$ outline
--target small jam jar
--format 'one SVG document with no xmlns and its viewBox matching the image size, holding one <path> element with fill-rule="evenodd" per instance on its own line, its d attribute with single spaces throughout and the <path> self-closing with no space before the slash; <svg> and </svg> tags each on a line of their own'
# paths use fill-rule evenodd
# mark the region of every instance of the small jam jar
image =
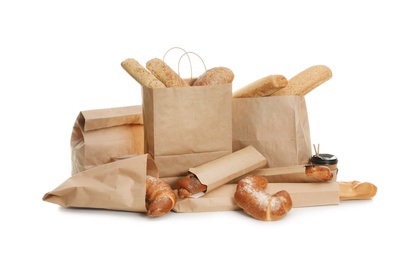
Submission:
<svg viewBox="0 0 414 260">
<path fill-rule="evenodd" d="M 331 154 L 321 154 L 317 155 L 313 155 L 310 160 L 311 164 L 317 165 L 321 165 L 326 166 L 330 169 L 333 175 L 332 181 L 336 181 L 337 173 L 338 175 L 338 170 L 337 166 L 338 160 L 336 156 Z"/>
</svg>

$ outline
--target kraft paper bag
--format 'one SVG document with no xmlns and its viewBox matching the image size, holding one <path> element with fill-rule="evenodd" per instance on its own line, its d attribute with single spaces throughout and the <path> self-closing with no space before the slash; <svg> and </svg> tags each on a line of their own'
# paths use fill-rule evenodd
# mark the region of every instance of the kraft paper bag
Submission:
<svg viewBox="0 0 414 260">
<path fill-rule="evenodd" d="M 222 85 L 161 88 L 154 89 L 142 86 L 144 130 L 144 151 L 152 156 L 159 170 L 159 175 L 162 180 L 176 179 L 187 174 L 189 169 L 232 153 L 232 84 L 226 84 Z"/>
<path fill-rule="evenodd" d="M 269 183 L 266 189 L 266 192 L 273 194 L 281 190 L 286 190 L 290 195 L 292 199 L 292 207 L 294 208 L 329 205 L 336 205 L 340 203 L 339 194 L 339 188 L 337 183 L 333 182 L 328 182 L 324 183 Z M 178 199 L 178 200 L 173 210 L 179 213 L 204 212 L 241 210 L 234 200 L 234 192 L 235 194 L 237 184 L 226 184 L 199 198 L 192 198 Z"/>
<path fill-rule="evenodd" d="M 120 156 L 144 154 L 144 133 L 142 113 L 142 105 L 111 108 L 81 111 L 78 116 L 74 124 L 70 142 L 71 148 L 72 170 L 72 175 L 97 166 L 110 162 L 112 159 Z"/>
<path fill-rule="evenodd" d="M 158 172 L 155 164 L 151 157 L 145 154 L 116 159 L 112 163 L 103 164 L 76 174 L 69 178 L 53 190 L 45 194 L 42 199 L 47 202 L 57 204 L 64 207 L 85 208 L 90 208 L 140 212 L 146 212 L 145 200 L 146 190 L 146 176 L 150 175 L 158 178 Z"/>
<path fill-rule="evenodd" d="M 307 164 L 312 156 L 312 147 L 311 143 L 309 123 L 305 98 L 298 96 L 272 96 L 270 97 L 244 98 L 233 98 L 233 150 L 238 150 L 249 145 L 253 146 L 267 158 L 268 167 L 280 167 Z"/>
</svg>

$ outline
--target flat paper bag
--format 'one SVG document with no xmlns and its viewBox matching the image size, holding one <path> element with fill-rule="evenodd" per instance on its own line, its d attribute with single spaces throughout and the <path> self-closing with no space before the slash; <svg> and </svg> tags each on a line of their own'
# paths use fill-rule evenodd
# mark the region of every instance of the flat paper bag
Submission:
<svg viewBox="0 0 414 260">
<path fill-rule="evenodd" d="M 71 146 L 72 170 L 72 175 L 97 166 L 108 163 L 115 158 L 120 156 L 144 154 L 144 134 L 142 114 L 142 106 L 134 106 L 111 108 L 81 111 L 76 120 L 73 127 L 70 144 Z"/>
<path fill-rule="evenodd" d="M 215 160 L 194 168 L 190 168 L 189 172 L 195 174 L 201 183 L 207 186 L 206 194 L 207 193 L 219 187 L 236 178 L 266 165 L 266 160 L 252 145 Z"/>
<path fill-rule="evenodd" d="M 337 183 L 333 182 L 326 183 L 269 183 L 266 189 L 266 192 L 273 194 L 281 190 L 286 190 L 290 195 L 292 199 L 292 207 L 294 208 L 329 205 L 336 205 L 340 203 L 339 196 L 339 188 Z M 187 198 L 178 200 L 173 210 L 180 213 L 201 212 L 226 211 L 240 210 L 241 209 L 236 203 L 234 199 L 234 194 L 236 190 L 237 184 L 226 184 L 199 198 Z"/>
<path fill-rule="evenodd" d="M 43 200 L 49 202 L 57 204 L 64 207 L 89 208 L 142 212 L 146 212 L 145 202 L 146 188 L 146 175 L 157 177 L 158 173 L 154 162 L 151 157 L 146 154 L 142 155 L 133 156 L 89 169 L 72 176 L 56 188 L 44 195 Z"/>
<path fill-rule="evenodd" d="M 152 89 L 142 86 L 144 130 L 145 142 L 145 152 L 152 156 L 159 170 L 160 178 L 183 176 L 188 173 L 189 168 L 198 166 L 226 155 L 232 153 L 232 103 L 232 84 L 223 85 L 183 87 L 161 88 Z"/>
<path fill-rule="evenodd" d="M 267 158 L 268 167 L 277 167 L 307 164 L 311 158 L 312 154 L 309 124 L 305 98 L 297 96 L 274 96 L 270 97 L 246 98 L 233 98 L 233 150 L 237 150 L 250 145 L 254 147 Z"/>
</svg>

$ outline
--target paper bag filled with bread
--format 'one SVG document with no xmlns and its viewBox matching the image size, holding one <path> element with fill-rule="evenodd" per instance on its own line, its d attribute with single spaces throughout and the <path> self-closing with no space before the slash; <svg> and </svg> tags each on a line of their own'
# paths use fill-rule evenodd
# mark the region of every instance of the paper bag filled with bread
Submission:
<svg viewBox="0 0 414 260">
<path fill-rule="evenodd" d="M 174 186 L 178 179 L 186 174 L 188 169 L 219 158 L 232 152 L 232 83 L 234 75 L 231 69 L 221 66 L 206 68 L 205 72 L 196 78 L 184 79 L 173 68 L 162 59 L 154 58 L 147 61 L 145 65 L 141 65 L 136 59 L 128 58 L 121 63 L 122 67 L 141 85 L 144 128 L 144 151 L 153 157 L 159 170 L 159 177 Z"/>
</svg>

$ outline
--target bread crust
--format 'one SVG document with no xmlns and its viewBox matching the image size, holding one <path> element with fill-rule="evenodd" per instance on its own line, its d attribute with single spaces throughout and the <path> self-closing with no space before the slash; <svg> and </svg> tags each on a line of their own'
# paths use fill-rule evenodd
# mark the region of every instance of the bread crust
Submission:
<svg viewBox="0 0 414 260">
<path fill-rule="evenodd" d="M 232 70 L 226 67 L 215 67 L 205 71 L 202 75 L 200 75 L 197 79 L 192 85 L 193 86 L 197 86 L 216 85 L 232 83 L 232 80 L 233 82 L 235 76 Z"/>
<path fill-rule="evenodd" d="M 241 88 L 233 93 L 233 98 L 241 98 L 262 97 L 269 96 L 287 86 L 288 80 L 282 75 L 269 75 L 253 82 Z"/>
<path fill-rule="evenodd" d="M 292 201 L 289 193 L 285 190 L 281 190 L 272 195 L 267 193 L 265 190 L 268 183 L 267 179 L 263 176 L 251 174 L 245 177 L 238 182 L 234 196 L 235 201 L 240 208 L 247 214 L 258 220 L 269 221 L 274 221 L 282 218 L 292 209 Z"/>
<path fill-rule="evenodd" d="M 146 201 L 147 215 L 151 217 L 157 217 L 162 216 L 166 214 L 172 210 L 175 205 L 177 200 L 176 195 L 169 184 L 162 180 L 151 176 L 146 176 Z"/>
<path fill-rule="evenodd" d="M 146 68 L 159 80 L 168 88 L 171 87 L 185 87 L 190 86 L 188 82 L 183 79 L 167 64 L 162 60 L 158 58 L 154 58 L 146 62 Z"/>
<path fill-rule="evenodd" d="M 122 62 L 121 63 L 122 68 L 133 78 L 140 84 L 145 87 L 152 88 L 165 88 L 165 85 L 159 80 L 136 60 L 132 58 L 128 58 Z"/>
</svg>

